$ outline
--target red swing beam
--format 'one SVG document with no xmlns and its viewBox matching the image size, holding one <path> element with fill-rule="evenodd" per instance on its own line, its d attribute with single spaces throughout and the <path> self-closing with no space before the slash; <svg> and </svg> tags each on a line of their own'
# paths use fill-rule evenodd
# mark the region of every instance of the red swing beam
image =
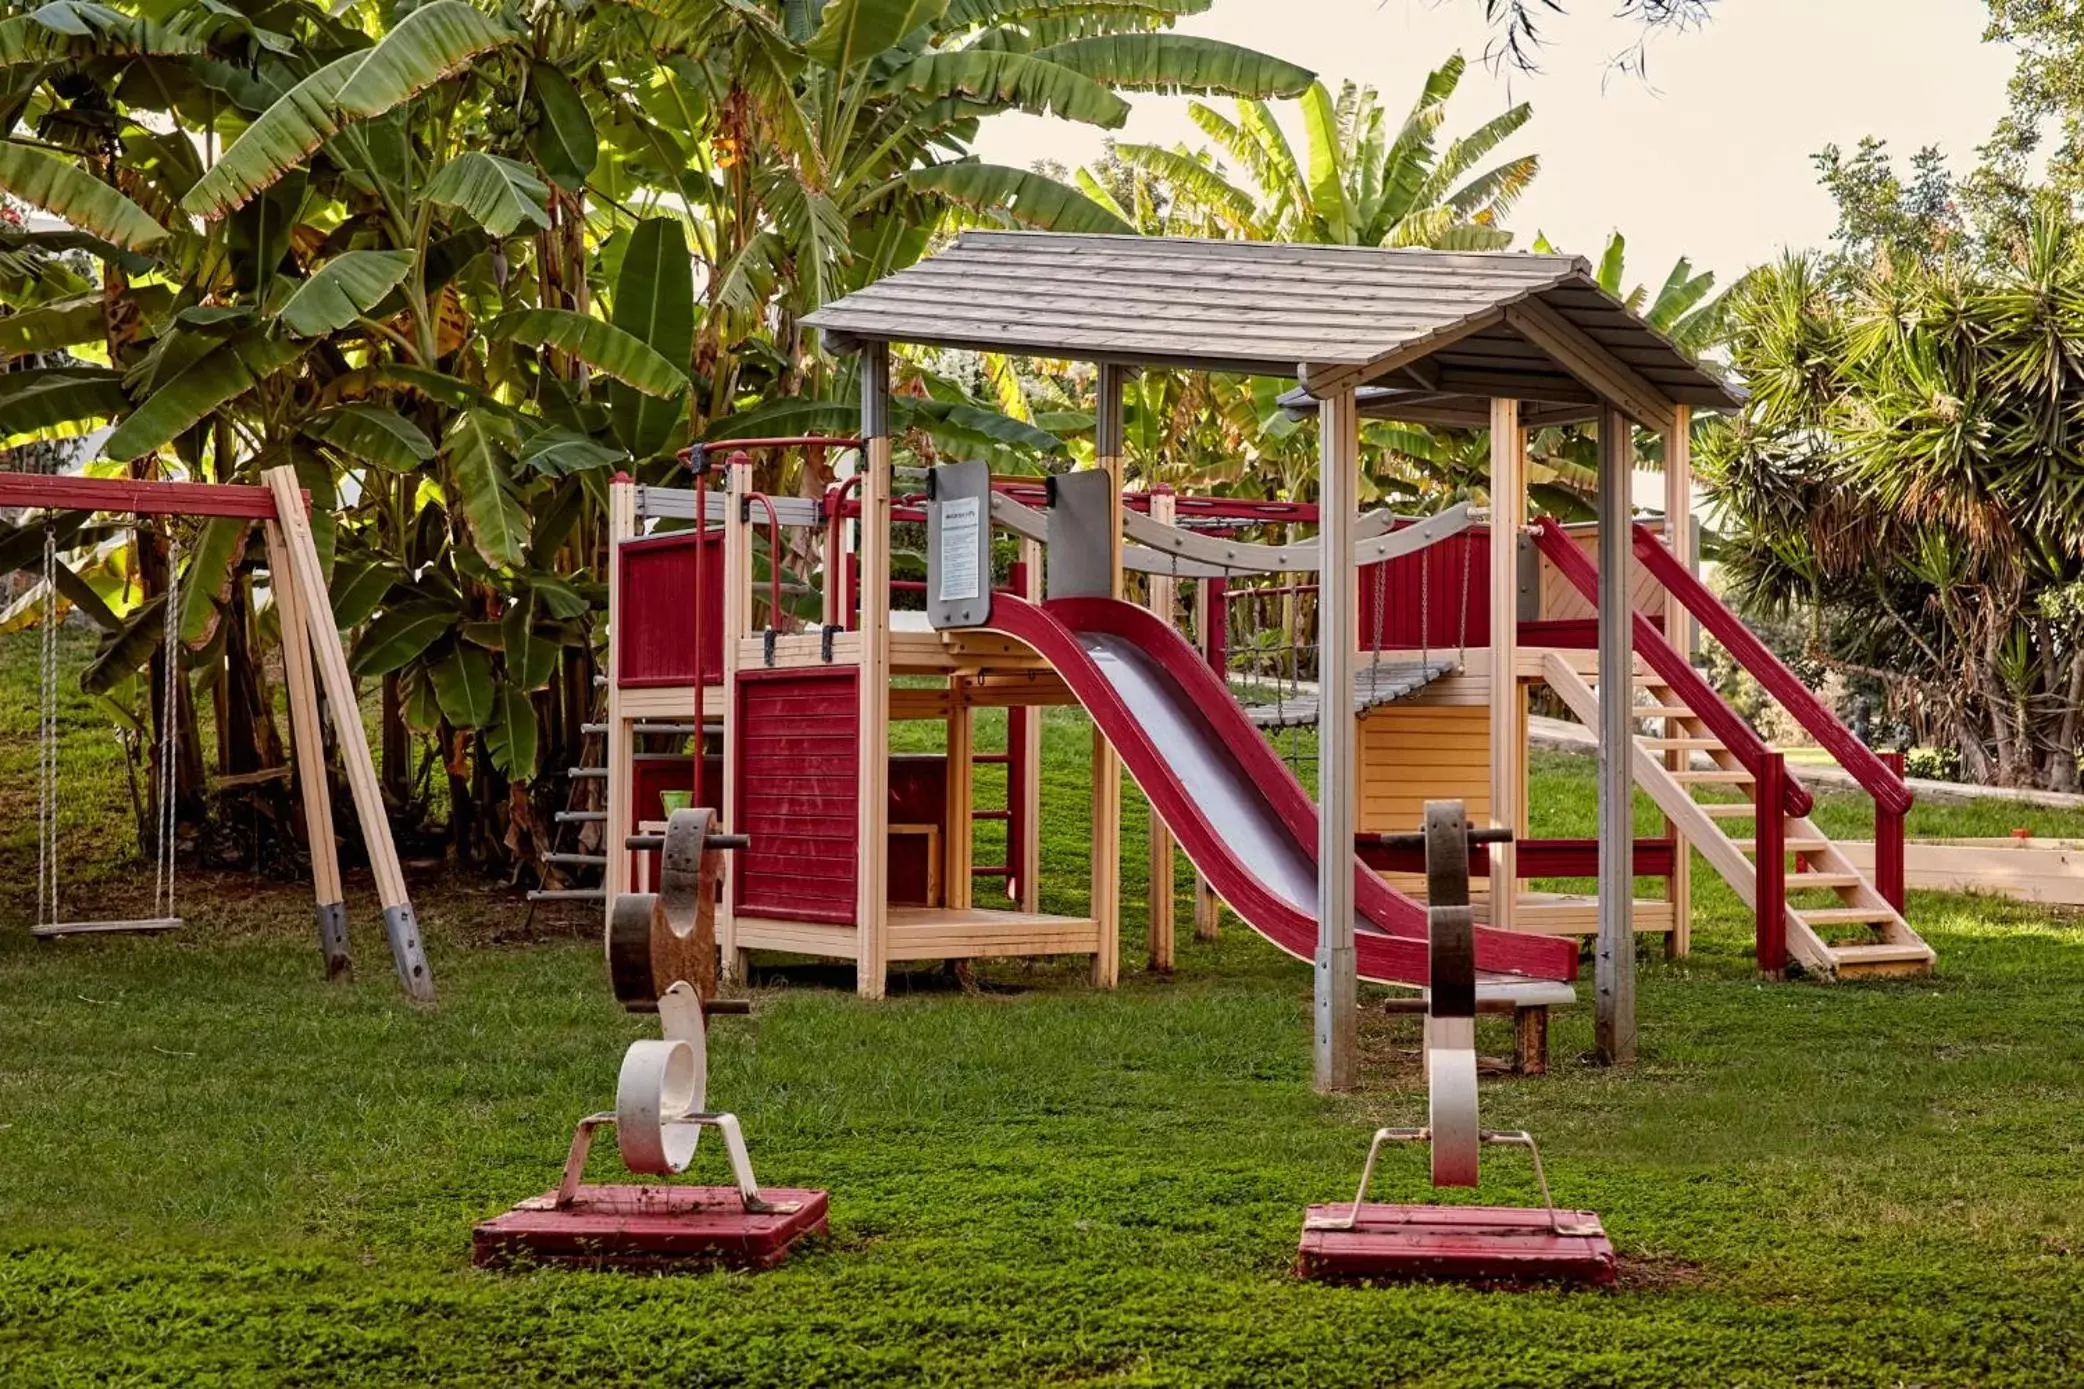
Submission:
<svg viewBox="0 0 2084 1389">
<path fill-rule="evenodd" d="M 39 508 L 59 510 L 120 512 L 135 515 L 185 515 L 270 520 L 279 514 L 269 489 L 254 485 L 132 480 L 34 474 L 0 473 L 0 508 Z"/>
</svg>

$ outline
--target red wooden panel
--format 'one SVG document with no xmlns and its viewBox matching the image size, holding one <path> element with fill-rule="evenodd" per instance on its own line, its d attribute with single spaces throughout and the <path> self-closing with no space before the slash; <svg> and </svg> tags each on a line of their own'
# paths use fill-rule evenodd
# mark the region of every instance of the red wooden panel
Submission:
<svg viewBox="0 0 2084 1389">
<path fill-rule="evenodd" d="M 828 1202 L 824 1191 L 766 1188 L 760 1193 L 770 1203 L 796 1206 L 790 1211 L 748 1215 L 735 1187 L 588 1185 L 580 1186 L 571 1206 L 559 1210 L 552 1205 L 554 1193 L 526 1201 L 507 1213 L 479 1224 L 473 1231 L 473 1263 L 479 1266 L 498 1267 L 552 1262 L 593 1268 L 659 1271 L 710 1263 L 745 1269 L 768 1269 L 782 1262 L 794 1241 L 826 1231 Z"/>
<path fill-rule="evenodd" d="M 934 824 L 946 838 L 947 761 L 944 754 L 892 754 L 889 766 L 889 824 Z M 892 836 L 889 844 L 887 896 L 892 905 L 929 905 L 930 870 L 927 840 L 919 835 Z"/>
<path fill-rule="evenodd" d="M 632 688 L 696 684 L 695 651 L 698 638 L 701 646 L 700 684 L 722 682 L 723 530 L 711 529 L 700 538 L 702 599 L 699 614 L 695 603 L 697 536 L 691 531 L 627 541 L 619 548 L 620 590 L 615 630 L 621 685 Z"/>
<path fill-rule="evenodd" d="M 1362 650 L 1396 650 L 1488 645 L 1490 626 L 1488 566 L 1489 528 L 1476 526 L 1412 554 L 1359 570 L 1359 645 Z"/>
<path fill-rule="evenodd" d="M 858 670 L 741 672 L 734 696 L 739 740 L 735 793 L 736 827 L 750 835 L 750 849 L 740 854 L 735 874 L 737 910 L 748 914 L 846 925 L 856 921 L 858 744 Z"/>
<path fill-rule="evenodd" d="M 1543 1210 L 1478 1207 L 1364 1205 L 1356 1228 L 1349 1231 L 1310 1229 L 1307 1220 L 1344 1217 L 1349 1205 L 1311 1205 L 1298 1250 L 1297 1273 L 1305 1278 L 1425 1280 L 1500 1282 L 1564 1281 L 1604 1285 L 1615 1281 L 1616 1252 L 1593 1212 L 1559 1211 L 1563 1225 L 1587 1229 L 1585 1234 L 1555 1234 Z"/>
</svg>

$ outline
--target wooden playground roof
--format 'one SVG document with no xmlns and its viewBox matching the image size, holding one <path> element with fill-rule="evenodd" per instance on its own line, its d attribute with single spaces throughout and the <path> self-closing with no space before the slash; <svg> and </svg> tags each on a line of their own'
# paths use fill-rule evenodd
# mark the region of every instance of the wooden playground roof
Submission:
<svg viewBox="0 0 2084 1389">
<path fill-rule="evenodd" d="M 1298 378 L 1309 397 L 1365 386 L 1363 409 L 1421 421 L 1479 422 L 1493 397 L 1524 400 L 1557 419 L 1586 417 L 1607 400 L 1649 427 L 1669 423 L 1672 404 L 1728 409 L 1742 398 L 1601 288 L 1581 257 L 1504 252 L 1458 252 L 1043 232 L 969 231 L 939 254 L 824 306 L 804 319 L 842 349 L 864 342 L 900 342 L 1144 366 L 1164 366 Z"/>
</svg>

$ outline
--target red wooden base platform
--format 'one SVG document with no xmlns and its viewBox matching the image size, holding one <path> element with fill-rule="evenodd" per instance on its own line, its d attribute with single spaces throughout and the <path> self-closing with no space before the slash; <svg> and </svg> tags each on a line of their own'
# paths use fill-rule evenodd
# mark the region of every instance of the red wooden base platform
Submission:
<svg viewBox="0 0 2084 1389">
<path fill-rule="evenodd" d="M 795 1240 L 827 1230 L 827 1194 L 820 1190 L 766 1189 L 760 1194 L 770 1202 L 798 1204 L 793 1212 L 746 1214 L 733 1187 L 582 1185 L 570 1207 L 555 1209 L 552 1193 L 523 1202 L 505 1214 L 477 1225 L 473 1233 L 473 1263 L 491 1268 L 530 1263 L 572 1264 L 595 1268 L 665 1271 L 703 1265 L 765 1270 L 782 1263 Z"/>
<path fill-rule="evenodd" d="M 1309 1221 L 1343 1218 L 1352 1207 L 1342 1204 L 1309 1206 L 1295 1269 L 1300 1277 L 1330 1280 L 1368 1279 L 1503 1282 L 1561 1281 L 1605 1285 L 1615 1281 L 1615 1254 L 1594 1213 L 1571 1211 L 1559 1212 L 1564 1227 L 1585 1227 L 1590 1234 L 1556 1234 L 1550 1227 L 1548 1214 L 1543 1210 L 1457 1206 L 1364 1205 L 1354 1230 L 1311 1229 Z"/>
</svg>

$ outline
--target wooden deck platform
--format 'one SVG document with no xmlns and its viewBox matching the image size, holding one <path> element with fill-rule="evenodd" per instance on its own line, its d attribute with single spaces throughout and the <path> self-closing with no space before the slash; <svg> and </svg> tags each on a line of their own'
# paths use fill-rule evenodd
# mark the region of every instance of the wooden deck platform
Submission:
<svg viewBox="0 0 2084 1389">
<path fill-rule="evenodd" d="M 1100 947 L 1099 927 L 1093 918 L 979 908 L 893 907 L 888 910 L 887 958 L 893 961 L 1096 953 Z M 738 915 L 736 919 L 736 946 L 741 949 L 782 951 L 838 959 L 858 959 L 859 933 L 855 926 Z"/>
</svg>

